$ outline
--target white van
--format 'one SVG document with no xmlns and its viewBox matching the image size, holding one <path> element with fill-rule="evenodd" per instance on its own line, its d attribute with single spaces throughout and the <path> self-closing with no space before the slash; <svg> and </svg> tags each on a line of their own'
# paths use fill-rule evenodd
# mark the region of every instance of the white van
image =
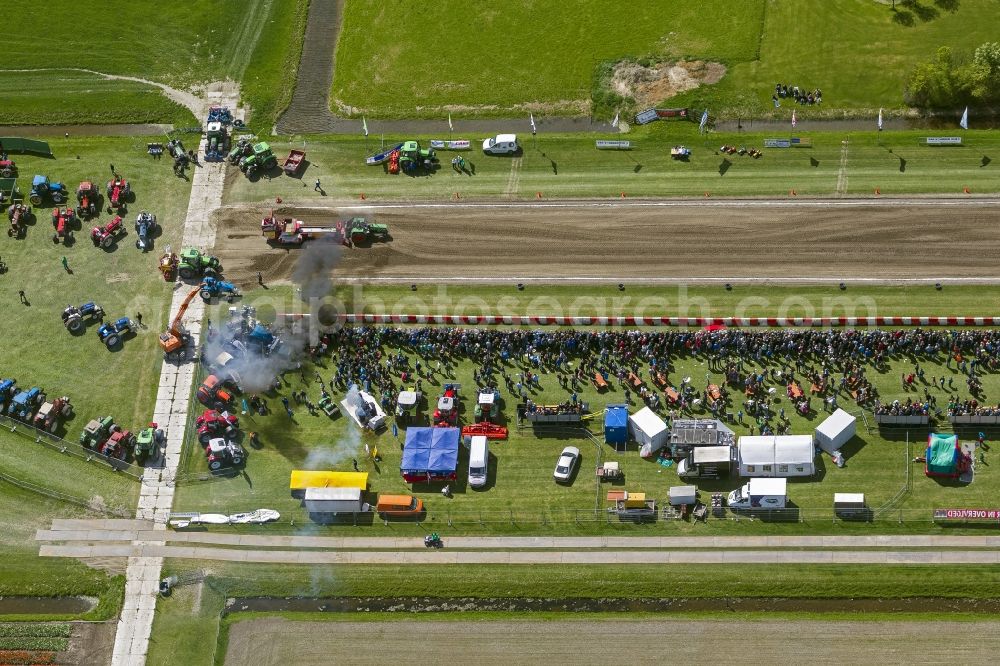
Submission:
<svg viewBox="0 0 1000 666">
<path fill-rule="evenodd" d="M 470 446 L 470 454 L 468 476 L 468 482 L 470 487 L 475 488 L 480 488 L 486 485 L 488 473 L 488 463 L 489 457 L 488 444 L 488 440 L 486 436 L 472 436 Z"/>
<path fill-rule="evenodd" d="M 515 134 L 500 134 L 492 138 L 484 139 L 482 147 L 484 152 L 488 154 L 497 155 L 513 154 L 517 153 L 520 148 Z"/>
</svg>

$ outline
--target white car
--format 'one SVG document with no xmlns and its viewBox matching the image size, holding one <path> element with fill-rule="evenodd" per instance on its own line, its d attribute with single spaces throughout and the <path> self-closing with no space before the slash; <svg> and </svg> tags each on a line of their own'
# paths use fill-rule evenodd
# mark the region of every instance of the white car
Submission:
<svg viewBox="0 0 1000 666">
<path fill-rule="evenodd" d="M 557 462 L 554 472 L 554 478 L 556 482 L 568 482 L 580 458 L 580 450 L 576 447 L 568 446 L 563 449 Z"/>
<path fill-rule="evenodd" d="M 517 141 L 517 136 L 514 134 L 501 134 L 484 140 L 482 146 L 484 153 L 496 155 L 516 154 L 520 148 Z"/>
</svg>

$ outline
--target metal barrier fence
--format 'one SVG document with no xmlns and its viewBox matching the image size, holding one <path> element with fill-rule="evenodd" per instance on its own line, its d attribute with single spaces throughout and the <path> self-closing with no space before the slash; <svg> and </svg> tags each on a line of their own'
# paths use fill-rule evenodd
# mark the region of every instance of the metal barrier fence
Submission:
<svg viewBox="0 0 1000 666">
<path fill-rule="evenodd" d="M 87 448 L 78 443 L 65 440 L 47 431 L 38 429 L 30 425 L 10 418 L 6 416 L 0 416 L 0 425 L 9 431 L 34 440 L 36 443 L 63 454 L 70 455 L 88 462 L 96 463 L 137 480 L 141 479 L 143 472 L 143 468 L 125 461 L 105 456 Z"/>
</svg>

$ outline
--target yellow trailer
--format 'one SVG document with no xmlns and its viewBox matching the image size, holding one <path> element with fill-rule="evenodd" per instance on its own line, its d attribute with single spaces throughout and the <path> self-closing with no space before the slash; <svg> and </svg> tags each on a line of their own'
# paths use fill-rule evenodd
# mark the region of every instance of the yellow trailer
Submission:
<svg viewBox="0 0 1000 666">
<path fill-rule="evenodd" d="M 362 491 L 367 490 L 368 480 L 368 472 L 315 471 L 303 470 L 292 470 L 290 478 L 290 489 L 292 496 L 301 498 L 307 488 L 356 488 Z"/>
</svg>

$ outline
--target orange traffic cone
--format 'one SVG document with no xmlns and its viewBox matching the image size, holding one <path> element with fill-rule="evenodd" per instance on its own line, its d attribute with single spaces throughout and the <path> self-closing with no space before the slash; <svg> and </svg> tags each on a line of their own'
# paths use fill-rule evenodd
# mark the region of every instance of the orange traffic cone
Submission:
<svg viewBox="0 0 1000 666">
<path fill-rule="evenodd" d="M 281 204 L 282 202 L 282 200 L 280 196 L 278 197 L 276 197 L 276 202 L 277 204 Z"/>
<path fill-rule="evenodd" d="M 705 191 L 704 196 L 705 198 L 709 198 L 710 197 L 710 193 L 707 191 Z"/>
<path fill-rule="evenodd" d="M 620 194 L 620 198 L 624 199 L 625 197 L 626 199 L 626 195 L 624 191 L 623 190 Z"/>
<path fill-rule="evenodd" d="M 790 196 L 797 196 L 797 193 L 795 189 L 791 189 L 789 193 Z"/>
<path fill-rule="evenodd" d="M 536 192 L 536 199 L 540 199 L 542 198 L 542 194 L 539 190 L 539 192 Z"/>
<path fill-rule="evenodd" d="M 964 187 L 963 188 L 963 192 L 966 194 L 970 194 L 970 191 L 968 187 L 966 186 Z"/>
<path fill-rule="evenodd" d="M 874 189 L 874 193 L 875 195 L 879 195 L 881 194 L 879 186 Z"/>
<path fill-rule="evenodd" d="M 360 194 L 360 198 L 361 200 L 365 200 L 366 198 L 366 196 L 364 192 L 361 192 Z"/>
<path fill-rule="evenodd" d="M 453 199 L 456 200 L 460 199 L 461 198 L 459 193 L 458 192 L 454 192 L 453 195 Z"/>
</svg>

